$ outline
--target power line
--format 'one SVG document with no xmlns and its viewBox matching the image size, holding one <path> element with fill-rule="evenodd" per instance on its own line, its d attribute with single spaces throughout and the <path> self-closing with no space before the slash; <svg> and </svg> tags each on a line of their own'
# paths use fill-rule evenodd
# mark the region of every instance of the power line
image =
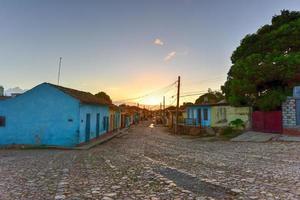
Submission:
<svg viewBox="0 0 300 200">
<path fill-rule="evenodd" d="M 207 93 L 209 92 L 203 92 L 201 93 L 190 94 L 179 96 L 182 97 L 186 97 L 193 96 L 202 95 Z"/>
<path fill-rule="evenodd" d="M 177 101 L 176 97 L 170 104 L 169 102 L 169 106 L 171 106 Z"/>
<path fill-rule="evenodd" d="M 190 94 L 201 93 L 207 93 L 210 91 L 206 90 L 201 90 L 203 91 L 192 91 L 184 92 L 181 94 L 186 94 L 186 95 Z M 218 89 L 211 89 L 213 91 L 215 91 L 218 92 L 222 90 Z"/>
<path fill-rule="evenodd" d="M 164 92 L 165 93 L 169 91 L 170 89 L 171 88 L 178 82 L 176 81 L 171 84 L 167 86 L 157 90 L 155 90 L 149 93 L 138 97 L 132 98 L 121 100 L 115 101 L 118 102 L 124 102 L 136 100 L 145 98 L 146 97 L 156 94 Z"/>
<path fill-rule="evenodd" d="M 203 91 L 194 91 L 182 92 L 182 94 L 188 94 L 201 93 L 206 93 L 209 91 L 205 90 L 201 90 Z M 214 89 L 213 91 L 215 91 Z"/>
</svg>

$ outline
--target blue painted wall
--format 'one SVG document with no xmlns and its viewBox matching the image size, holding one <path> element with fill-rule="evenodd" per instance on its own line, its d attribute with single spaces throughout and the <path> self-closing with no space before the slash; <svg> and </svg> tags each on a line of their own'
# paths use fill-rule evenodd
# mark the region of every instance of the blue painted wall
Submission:
<svg viewBox="0 0 300 200">
<path fill-rule="evenodd" d="M 86 130 L 85 132 L 86 124 L 86 114 L 90 113 L 91 118 L 90 135 L 90 139 L 92 139 L 96 137 L 96 117 L 98 112 L 100 115 L 100 131 L 99 135 L 101 136 L 103 134 L 107 132 L 107 128 L 105 126 L 109 125 L 108 123 L 104 126 L 104 120 L 105 116 L 107 119 L 109 116 L 109 108 L 108 106 L 88 105 L 85 104 L 80 106 L 80 130 L 79 143 L 85 142 Z"/>
<path fill-rule="evenodd" d="M 108 117 L 108 106 L 90 105 L 82 104 L 76 99 L 68 95 L 56 88 L 46 83 L 44 83 L 15 98 L 0 101 L 0 116 L 4 116 L 6 119 L 6 123 L 5 127 L 0 127 L 0 145 L 24 144 L 29 145 L 44 145 L 65 146 L 67 147 L 76 145 L 85 141 L 85 136 L 86 114 L 90 113 L 91 118 L 90 135 L 90 139 L 96 138 L 96 117 L 97 113 L 100 113 L 100 135 L 107 132 L 103 126 L 103 117 Z"/>
<path fill-rule="evenodd" d="M 8 100 L 0 101 L 0 116 L 5 116 L 6 120 L 6 127 L 0 127 L 0 145 L 21 144 L 51 145 L 66 146 L 73 146 L 78 143 L 79 131 L 79 101 L 69 96 L 57 89 L 47 84 L 41 84 L 29 91 L 17 97 Z"/>
<path fill-rule="evenodd" d="M 186 110 L 187 112 L 187 118 L 196 120 L 195 121 L 197 126 L 200 125 L 204 127 L 207 127 L 211 125 L 211 107 L 209 106 L 202 106 L 198 105 L 200 106 L 187 106 Z M 204 109 L 207 109 L 207 120 L 204 120 Z M 199 123 L 199 117 L 200 112 L 199 114 L 198 110 L 201 109 L 201 123 Z"/>
</svg>

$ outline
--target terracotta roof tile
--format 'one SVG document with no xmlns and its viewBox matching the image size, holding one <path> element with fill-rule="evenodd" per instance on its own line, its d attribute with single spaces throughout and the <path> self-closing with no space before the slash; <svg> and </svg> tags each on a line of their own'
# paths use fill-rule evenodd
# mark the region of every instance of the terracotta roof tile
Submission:
<svg viewBox="0 0 300 200">
<path fill-rule="evenodd" d="M 120 110 L 120 108 L 114 104 L 109 104 L 109 107 L 111 110 L 118 111 Z"/>
<path fill-rule="evenodd" d="M 100 98 L 99 98 L 88 92 L 81 91 L 73 89 L 60 86 L 49 83 L 46 84 L 50 84 L 49 85 L 56 88 L 74 98 L 78 99 L 81 103 L 86 104 L 104 105 L 108 105 L 109 103 Z"/>
</svg>

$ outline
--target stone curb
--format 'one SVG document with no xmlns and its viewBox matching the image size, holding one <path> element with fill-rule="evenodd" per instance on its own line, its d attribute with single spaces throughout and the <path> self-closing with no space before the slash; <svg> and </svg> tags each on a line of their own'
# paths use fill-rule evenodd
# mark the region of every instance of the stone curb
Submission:
<svg viewBox="0 0 300 200">
<path fill-rule="evenodd" d="M 126 128 L 124 128 L 112 134 L 108 137 L 102 138 L 100 138 L 96 140 L 83 145 L 84 146 L 68 147 L 57 146 L 39 145 L 18 145 L 4 146 L 0 147 L 0 150 L 14 149 L 19 150 L 40 150 L 45 149 L 64 150 L 88 150 L 100 144 L 102 144 L 125 132 L 129 130 L 130 127 Z"/>
</svg>

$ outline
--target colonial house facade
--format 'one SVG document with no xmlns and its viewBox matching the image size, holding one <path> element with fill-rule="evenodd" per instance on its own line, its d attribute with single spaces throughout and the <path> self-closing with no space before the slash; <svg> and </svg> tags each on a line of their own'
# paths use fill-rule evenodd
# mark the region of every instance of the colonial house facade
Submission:
<svg viewBox="0 0 300 200">
<path fill-rule="evenodd" d="M 104 102 L 90 93 L 76 90 L 55 85 L 48 83 L 44 83 L 39 85 L 19 96 L 0 101 L 0 145 L 47 145 L 71 147 L 98 137 L 109 130 L 109 106 Z"/>
<path fill-rule="evenodd" d="M 231 106 L 225 102 L 218 102 L 220 103 L 203 104 L 199 104 L 187 105 L 186 108 L 187 117 L 185 120 L 185 124 L 187 125 L 199 127 L 224 127 L 229 126 L 230 122 L 237 119 L 242 119 L 245 124 L 248 128 L 250 126 L 251 112 L 251 108 L 249 107 L 235 107 Z"/>
</svg>

